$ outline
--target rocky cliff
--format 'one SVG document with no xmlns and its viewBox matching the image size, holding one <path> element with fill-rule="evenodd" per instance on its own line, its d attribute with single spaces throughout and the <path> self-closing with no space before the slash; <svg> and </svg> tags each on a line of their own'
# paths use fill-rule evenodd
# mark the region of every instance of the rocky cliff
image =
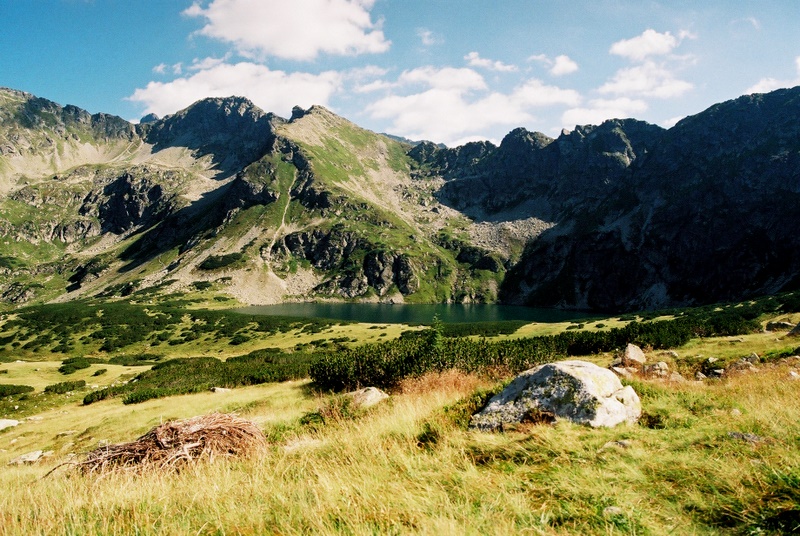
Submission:
<svg viewBox="0 0 800 536">
<path fill-rule="evenodd" d="M 264 112 L 242 97 L 206 99 L 166 118 L 149 117 L 136 126 L 114 116 L 90 113 L 13 90 L 0 90 L 0 297 L 12 303 L 93 296 L 156 296 L 190 292 L 221 299 L 228 295 L 244 303 L 273 303 L 285 300 L 332 299 L 426 302 L 495 302 L 619 311 L 730 300 L 792 288 L 800 284 L 799 244 L 790 229 L 800 207 L 800 87 L 718 104 L 667 129 L 628 118 L 581 126 L 553 138 L 518 127 L 497 145 L 481 141 L 450 149 L 428 142 L 410 144 L 364 130 L 324 108 L 295 109 L 289 120 Z"/>
</svg>

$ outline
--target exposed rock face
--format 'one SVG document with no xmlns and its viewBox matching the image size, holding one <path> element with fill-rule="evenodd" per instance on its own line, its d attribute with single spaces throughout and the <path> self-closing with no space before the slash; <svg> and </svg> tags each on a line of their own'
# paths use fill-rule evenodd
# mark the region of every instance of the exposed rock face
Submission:
<svg viewBox="0 0 800 536">
<path fill-rule="evenodd" d="M 320 107 L 294 110 L 289 121 L 264 112 L 242 97 L 204 99 L 166 118 L 148 117 L 137 126 L 107 114 L 97 114 L 0 87 L 0 233 L 7 239 L 0 245 L 1 299 L 18 303 L 34 298 L 55 299 L 51 285 L 31 286 L 29 279 L 46 268 L 76 284 L 97 276 L 101 281 L 83 290 L 134 283 L 134 266 L 157 263 L 168 250 L 179 256 L 167 266 L 149 265 L 147 284 L 195 277 L 191 269 L 210 254 L 241 254 L 252 275 L 273 262 L 279 278 L 298 273 L 294 281 L 270 279 L 270 300 L 290 289 L 299 300 L 314 296 L 379 299 L 421 292 L 430 299 L 454 302 L 502 301 L 508 303 L 621 312 L 733 300 L 800 288 L 800 239 L 786 223 L 800 216 L 800 88 L 742 97 L 684 119 L 669 130 L 629 118 L 578 127 L 553 138 L 518 127 L 499 143 L 475 142 L 449 149 L 426 141 L 411 147 L 362 129 Z M 114 267 L 106 272 L 82 273 L 92 257 L 108 254 Z M 124 252 L 107 248 L 139 233 Z"/>
<path fill-rule="evenodd" d="M 384 296 L 394 284 L 402 294 L 411 294 L 419 289 L 419 281 L 411 261 L 406 255 L 390 253 L 384 250 L 376 249 L 374 245 L 352 232 L 345 231 L 343 227 L 335 227 L 327 232 L 320 229 L 288 234 L 272 248 L 272 255 L 277 258 L 285 252 L 310 262 L 312 266 L 320 270 L 339 272 L 339 276 L 322 284 L 317 290 L 325 292 L 336 292 L 347 298 L 359 297 L 372 288 L 378 296 Z"/>
<path fill-rule="evenodd" d="M 529 419 L 536 420 L 541 413 L 596 427 L 611 427 L 619 424 L 636 422 L 641 414 L 641 405 L 638 397 L 630 386 L 623 387 L 613 372 L 584 361 L 573 360 L 547 364 L 529 370 L 519 375 L 499 394 L 492 398 L 486 407 L 472 417 L 471 426 L 484 431 L 500 430 L 504 424 L 519 423 Z"/>
<path fill-rule="evenodd" d="M 146 140 L 160 150 L 169 147 L 187 147 L 194 150 L 198 156 L 211 155 L 218 168 L 224 172 L 229 172 L 240 169 L 261 157 L 267 150 L 274 139 L 273 122 L 282 120 L 271 114 L 266 114 L 247 99 L 242 97 L 204 99 L 177 113 L 140 127 Z"/>
</svg>

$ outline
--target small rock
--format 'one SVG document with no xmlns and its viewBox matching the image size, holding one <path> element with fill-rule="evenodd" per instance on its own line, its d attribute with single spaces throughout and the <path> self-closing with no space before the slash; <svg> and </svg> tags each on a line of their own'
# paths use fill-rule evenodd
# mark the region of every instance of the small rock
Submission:
<svg viewBox="0 0 800 536">
<path fill-rule="evenodd" d="M 701 372 L 699 371 L 698 370 L 695 374 L 695 379 L 699 381 L 701 381 L 707 379 L 707 376 Z"/>
<path fill-rule="evenodd" d="M 718 361 L 718 358 L 714 357 L 709 357 L 706 359 L 706 363 L 711 364 L 716 363 L 714 362 Z"/>
<path fill-rule="evenodd" d="M 619 507 L 615 506 L 609 506 L 603 509 L 603 515 L 607 517 L 619 516 L 626 515 L 623 509 Z"/>
<path fill-rule="evenodd" d="M 352 392 L 346 394 L 350 396 L 354 405 L 361 408 L 365 408 L 373 406 L 390 397 L 389 395 L 379 389 L 372 387 L 368 387 Z"/>
<path fill-rule="evenodd" d="M 799 372 L 794 371 L 790 371 L 789 374 L 789 378 L 792 380 L 800 380 L 800 374 L 797 373 Z"/>
<path fill-rule="evenodd" d="M 628 371 L 628 369 L 614 366 L 609 370 L 612 370 L 617 376 L 627 378 L 631 378 L 632 376 L 631 372 Z"/>
<path fill-rule="evenodd" d="M 735 408 L 730 411 L 730 415 L 733 416 L 741 416 L 742 414 L 742 412 L 737 408 Z"/>
<path fill-rule="evenodd" d="M 732 439 L 744 441 L 750 443 L 755 444 L 767 441 L 767 439 L 752 433 L 742 432 L 737 432 L 733 431 L 726 434 Z"/>
<path fill-rule="evenodd" d="M 640 367 L 645 364 L 647 360 L 645 355 L 642 350 L 638 346 L 628 343 L 621 358 L 623 366 L 638 366 Z"/>
<path fill-rule="evenodd" d="M 669 377 L 669 381 L 679 383 L 685 382 L 685 379 L 680 373 L 676 372 L 672 372 Z"/>
<path fill-rule="evenodd" d="M 710 376 L 714 378 L 720 378 L 724 376 L 725 374 L 725 369 L 714 369 L 710 372 Z"/>
<path fill-rule="evenodd" d="M 0 430 L 7 428 L 15 427 L 21 423 L 17 420 L 9 419 L 0 419 Z"/>
<path fill-rule="evenodd" d="M 31 416 L 26 419 L 26 421 L 42 421 L 43 419 L 42 417 L 38 416 Z"/>
<path fill-rule="evenodd" d="M 760 358 L 757 353 L 753 352 L 751 355 L 744 359 L 749 363 L 754 364 L 760 362 Z"/>
<path fill-rule="evenodd" d="M 669 350 L 671 351 L 667 351 L 667 355 L 672 358 L 675 359 L 679 358 L 679 354 L 675 351 L 673 350 Z"/>
<path fill-rule="evenodd" d="M 20 456 L 9 461 L 7 465 L 28 465 L 36 463 L 44 458 L 52 455 L 54 451 L 46 451 L 38 450 Z"/>
<path fill-rule="evenodd" d="M 661 361 L 651 365 L 646 365 L 644 368 L 644 373 L 648 375 L 659 377 L 667 377 L 669 373 L 669 368 L 666 362 Z"/>
<path fill-rule="evenodd" d="M 216 387 L 212 387 L 211 386 L 210 391 L 216 393 L 226 393 L 231 391 L 232 390 L 228 388 Z"/>
<path fill-rule="evenodd" d="M 76 434 L 79 431 L 75 430 L 67 430 L 56 434 L 56 438 L 64 437 Z"/>
<path fill-rule="evenodd" d="M 610 441 L 604 444 L 601 450 L 612 448 L 627 449 L 632 446 L 632 442 L 628 440 L 618 440 L 616 441 Z"/>
</svg>

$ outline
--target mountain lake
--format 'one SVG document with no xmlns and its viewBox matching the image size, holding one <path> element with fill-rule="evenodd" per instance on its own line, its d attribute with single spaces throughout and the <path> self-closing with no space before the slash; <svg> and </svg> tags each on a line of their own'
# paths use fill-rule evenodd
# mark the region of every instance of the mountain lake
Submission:
<svg viewBox="0 0 800 536">
<path fill-rule="evenodd" d="M 333 319 L 370 323 L 430 324 L 436 315 L 444 323 L 489 322 L 521 320 L 532 322 L 548 323 L 563 322 L 590 318 L 590 313 L 586 312 L 504 305 L 480 304 L 386 304 L 364 303 L 334 303 L 288 303 L 272 305 L 252 306 L 236 309 L 240 313 L 262 315 Z"/>
</svg>

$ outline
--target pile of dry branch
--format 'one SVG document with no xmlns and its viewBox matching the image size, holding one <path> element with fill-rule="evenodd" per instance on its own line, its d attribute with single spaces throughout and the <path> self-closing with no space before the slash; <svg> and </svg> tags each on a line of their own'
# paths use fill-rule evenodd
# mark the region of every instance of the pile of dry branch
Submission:
<svg viewBox="0 0 800 536">
<path fill-rule="evenodd" d="M 214 413 L 181 421 L 171 421 L 156 427 L 135 441 L 101 447 L 89 453 L 86 459 L 76 464 L 79 471 L 85 474 L 102 473 L 117 470 L 134 470 L 132 471 L 175 469 L 187 462 L 203 459 L 211 460 L 220 456 L 247 456 L 255 453 L 267 445 L 263 432 L 253 422 L 228 414 Z"/>
</svg>

